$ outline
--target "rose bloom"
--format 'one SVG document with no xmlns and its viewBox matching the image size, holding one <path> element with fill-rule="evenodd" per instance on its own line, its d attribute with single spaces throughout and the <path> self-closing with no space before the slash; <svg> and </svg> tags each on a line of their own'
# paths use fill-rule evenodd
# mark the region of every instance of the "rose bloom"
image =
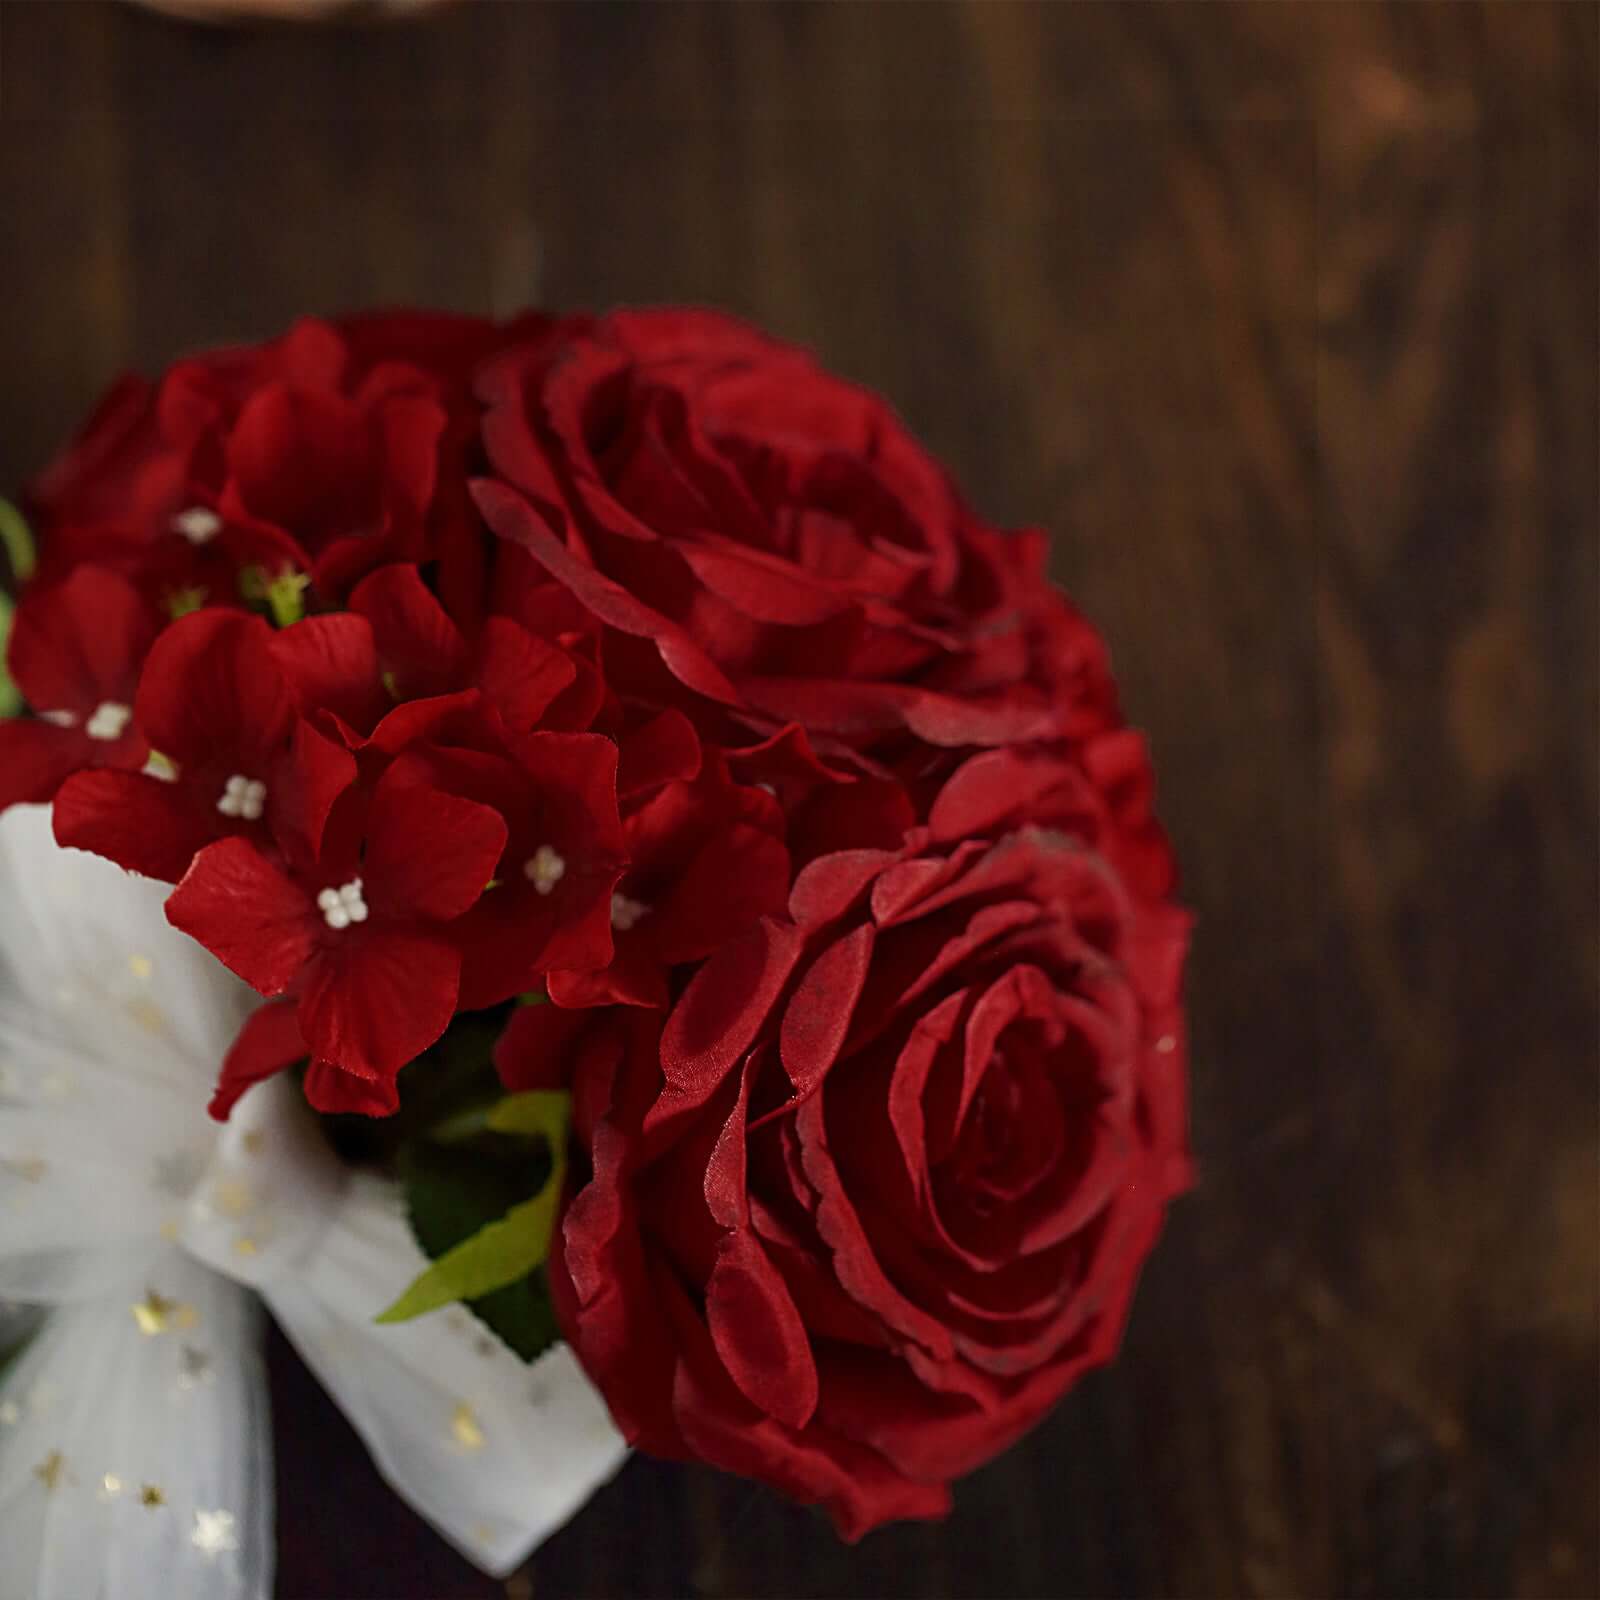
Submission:
<svg viewBox="0 0 1600 1600">
<path fill-rule="evenodd" d="M 477 382 L 492 477 L 474 488 L 489 525 L 567 591 L 605 636 L 607 674 L 614 687 L 652 701 L 684 703 L 704 727 L 718 711 L 744 731 L 719 734 L 730 745 L 798 723 L 820 751 L 925 762 L 928 746 L 954 750 L 1049 735 L 1075 719 L 1105 711 L 1110 689 L 1099 642 L 1083 620 L 1050 596 L 1040 535 L 1005 533 L 984 523 L 880 397 L 823 371 L 810 355 L 723 315 L 676 309 L 612 313 L 590 326 L 566 323 L 561 343 L 513 349 L 487 363 Z"/>
<path fill-rule="evenodd" d="M 995 1455 L 1038 1419 L 1083 1371 L 1110 1358 L 1168 1199 L 1188 1181 L 1179 982 L 1188 917 L 1132 887 L 1112 863 L 1120 856 L 1156 883 L 1154 826 L 1138 816 L 1129 842 L 1127 794 L 1106 795 L 1065 748 L 980 753 L 957 770 L 901 849 L 843 849 L 815 858 L 797 874 L 786 917 L 765 919 L 699 969 L 669 1012 L 522 1010 L 499 1048 L 501 1075 L 514 1090 L 570 1081 L 590 1169 L 567 1209 L 550 1270 L 562 1327 L 630 1440 L 657 1455 L 700 1458 L 826 1505 L 849 1539 L 890 1518 L 936 1516 L 948 1507 L 948 1481 Z"/>
</svg>

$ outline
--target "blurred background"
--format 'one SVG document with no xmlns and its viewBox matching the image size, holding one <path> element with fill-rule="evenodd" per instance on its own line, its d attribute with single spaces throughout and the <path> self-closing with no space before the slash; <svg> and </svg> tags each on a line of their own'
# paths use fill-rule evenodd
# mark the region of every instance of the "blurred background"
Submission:
<svg viewBox="0 0 1600 1600">
<path fill-rule="evenodd" d="M 206 27 L 114 3 L 0 4 L 0 485 L 34 472 L 115 374 L 218 340 L 267 336 L 300 312 L 412 301 L 481 312 L 687 299 L 746 313 L 891 396 L 993 519 L 1054 529 L 1057 574 L 1109 634 L 1131 717 L 1148 730 L 1199 926 L 1190 980 L 1198 1188 L 1178 1206 L 1145 1277 L 1119 1366 L 1088 1379 L 1022 1447 L 960 1487 L 952 1520 L 839 1545 L 820 1518 L 718 1474 L 637 1460 L 507 1585 L 469 1569 L 382 1488 L 356 1441 L 280 1342 L 273 1349 L 284 1600 L 563 1596 L 1600 1595 L 1600 1166 L 1597 1162 L 1597 302 L 1597 9 L 1580 3 L 540 5 L 466 0 L 391 23 L 376 9 L 323 26 Z"/>
</svg>

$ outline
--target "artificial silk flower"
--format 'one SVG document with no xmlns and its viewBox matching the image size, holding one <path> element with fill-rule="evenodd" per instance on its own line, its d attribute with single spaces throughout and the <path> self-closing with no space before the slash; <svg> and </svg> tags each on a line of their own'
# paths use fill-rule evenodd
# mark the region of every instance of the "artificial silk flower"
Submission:
<svg viewBox="0 0 1600 1600">
<path fill-rule="evenodd" d="M 281 865 L 243 837 L 220 840 L 200 852 L 167 902 L 167 916 L 265 997 L 296 990 L 301 1028 L 315 1055 L 370 1083 L 373 1110 L 393 1110 L 398 1069 L 440 1038 L 457 1006 L 463 951 L 452 926 L 479 899 L 494 876 L 507 840 L 507 826 L 495 810 L 444 791 L 410 783 L 391 769 L 369 795 L 354 786 L 341 795 L 315 858 Z"/>
<path fill-rule="evenodd" d="M 31 591 L 15 613 L 6 657 L 11 678 L 38 715 L 37 720 L 0 722 L 0 807 L 20 801 L 49 801 L 68 774 L 87 767 L 140 768 L 149 751 L 134 714 L 135 693 L 143 661 L 157 635 L 158 620 L 130 583 L 106 569 L 83 565 L 57 586 Z"/>
<path fill-rule="evenodd" d="M 533 1360 L 562 1330 L 630 1442 L 747 1474 L 830 1510 L 846 1538 L 897 1517 L 938 1515 L 956 1477 L 1003 1449 L 1115 1346 L 1140 1267 L 1188 1173 L 1181 973 L 1188 933 L 1145 741 L 1124 719 L 1103 638 L 1048 580 L 1044 535 L 989 524 L 883 399 L 827 372 L 810 354 L 717 312 L 668 308 L 495 323 L 409 311 L 297 324 L 279 338 L 183 360 L 155 383 L 123 382 L 27 494 L 44 553 L 19 602 L 9 664 L 31 714 L 0 726 L 0 801 L 53 801 L 55 838 L 172 885 L 165 915 L 215 981 L 236 973 L 265 1001 L 209 1037 L 193 1094 L 237 1139 L 268 1115 L 330 1113 L 342 1196 L 400 1191 L 427 1270 L 407 1288 L 342 1255 L 318 1292 L 429 1328 L 436 1307 L 457 1302 L 499 1350 Z M 399 1428 L 432 1426 L 396 1401 Z"/>
</svg>

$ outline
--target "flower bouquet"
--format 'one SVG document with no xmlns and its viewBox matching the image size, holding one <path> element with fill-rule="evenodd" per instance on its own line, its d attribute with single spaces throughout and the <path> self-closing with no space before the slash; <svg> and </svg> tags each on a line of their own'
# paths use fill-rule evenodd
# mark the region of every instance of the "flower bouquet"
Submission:
<svg viewBox="0 0 1600 1600">
<path fill-rule="evenodd" d="M 1123 723 L 1102 639 L 1046 578 L 1044 538 L 987 526 L 882 401 L 742 323 L 706 311 L 654 310 L 505 323 L 412 312 L 301 322 L 278 340 L 184 359 L 155 383 L 124 379 L 2 524 L 17 575 L 0 771 L 0 1295 L 38 1311 L 0 1380 L 0 1556 L 8 1596 L 266 1596 L 272 1567 L 270 1438 L 255 1331 L 265 1306 L 349 1417 L 396 1491 L 488 1572 L 508 1572 L 636 1447 L 745 1474 L 828 1510 L 843 1537 L 948 1508 L 951 1481 L 1004 1449 L 1117 1344 L 1138 1269 L 1188 1172 L 1180 976 L 1187 934 L 1143 740 Z"/>
</svg>

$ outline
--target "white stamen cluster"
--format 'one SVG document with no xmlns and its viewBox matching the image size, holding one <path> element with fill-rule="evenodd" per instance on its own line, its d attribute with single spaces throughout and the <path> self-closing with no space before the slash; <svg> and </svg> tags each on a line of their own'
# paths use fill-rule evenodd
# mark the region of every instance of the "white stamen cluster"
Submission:
<svg viewBox="0 0 1600 1600">
<path fill-rule="evenodd" d="M 263 814 L 266 791 L 265 783 L 240 774 L 234 774 L 228 778 L 223 792 L 217 802 L 217 809 L 222 815 L 249 821 L 259 820 Z"/>
<path fill-rule="evenodd" d="M 131 707 L 118 702 L 106 701 L 99 704 L 85 725 L 85 731 L 90 738 L 103 741 L 114 742 L 122 737 L 133 715 Z"/>
<path fill-rule="evenodd" d="M 614 893 L 611 898 L 610 907 L 610 919 L 613 927 L 619 931 L 630 931 L 650 910 L 650 906 L 619 893 Z"/>
<path fill-rule="evenodd" d="M 358 877 L 336 889 L 328 888 L 320 892 L 317 898 L 317 905 L 323 912 L 326 923 L 331 929 L 344 930 L 353 924 L 366 921 L 369 913 L 363 897 L 362 880 Z"/>
<path fill-rule="evenodd" d="M 550 894 L 563 877 L 566 869 L 565 859 L 549 845 L 541 845 L 524 864 L 524 874 L 541 896 Z"/>
<path fill-rule="evenodd" d="M 212 510 L 203 506 L 194 506 L 179 513 L 172 518 L 172 528 L 196 546 L 202 545 L 213 539 L 223 526 L 222 519 Z"/>
</svg>

